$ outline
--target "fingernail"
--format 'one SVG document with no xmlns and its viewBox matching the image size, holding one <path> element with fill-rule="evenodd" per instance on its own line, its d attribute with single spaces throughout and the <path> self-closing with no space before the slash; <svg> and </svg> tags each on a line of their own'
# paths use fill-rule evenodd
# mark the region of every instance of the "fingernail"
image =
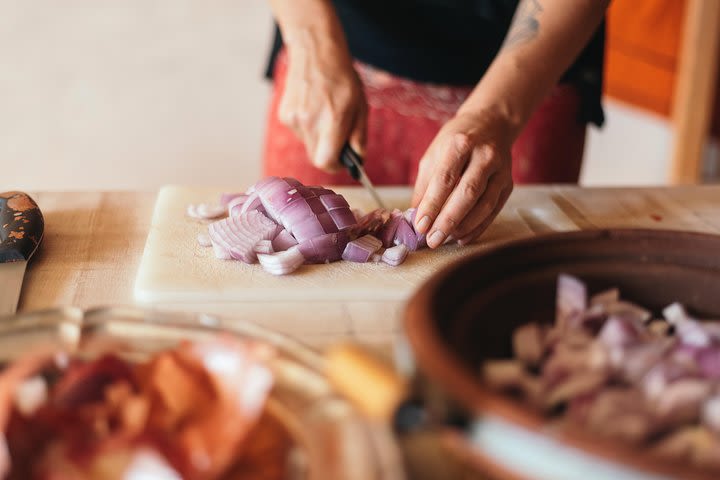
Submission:
<svg viewBox="0 0 720 480">
<path fill-rule="evenodd" d="M 418 222 L 417 227 L 417 231 L 422 234 L 426 233 L 430 225 L 431 219 L 430 221 L 430 216 L 426 215 Z"/>
<path fill-rule="evenodd" d="M 428 238 L 428 245 L 432 248 L 433 248 L 442 244 L 445 238 L 445 234 L 441 231 L 439 230 L 435 230 Z"/>
</svg>

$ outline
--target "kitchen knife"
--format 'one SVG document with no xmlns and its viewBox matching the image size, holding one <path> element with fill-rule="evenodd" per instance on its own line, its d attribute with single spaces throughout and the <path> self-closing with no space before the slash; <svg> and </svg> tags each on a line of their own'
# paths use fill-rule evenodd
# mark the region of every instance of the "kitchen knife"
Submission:
<svg viewBox="0 0 720 480">
<path fill-rule="evenodd" d="M 40 244 L 43 237 L 44 227 L 44 219 L 36 203 L 26 194 L 19 192 L 0 193 L 0 316 L 12 314 L 16 311 L 26 266 Z"/>
<path fill-rule="evenodd" d="M 380 208 L 386 209 L 385 205 L 382 201 L 375 188 L 366 173 L 362 165 L 362 159 L 357 152 L 356 153 L 348 143 L 346 143 L 341 153 L 341 162 L 348 170 L 352 178 L 359 181 L 362 184 L 372 197 Z"/>
</svg>

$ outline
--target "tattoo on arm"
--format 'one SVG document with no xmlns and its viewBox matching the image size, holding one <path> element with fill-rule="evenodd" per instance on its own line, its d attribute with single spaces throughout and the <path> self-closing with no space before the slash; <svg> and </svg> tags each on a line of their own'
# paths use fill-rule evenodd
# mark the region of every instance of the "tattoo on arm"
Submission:
<svg viewBox="0 0 720 480">
<path fill-rule="evenodd" d="M 540 25 L 537 15 L 544 10 L 538 0 L 521 0 L 510 28 L 503 44 L 503 49 L 510 49 L 521 44 L 528 42 L 537 36 Z"/>
</svg>

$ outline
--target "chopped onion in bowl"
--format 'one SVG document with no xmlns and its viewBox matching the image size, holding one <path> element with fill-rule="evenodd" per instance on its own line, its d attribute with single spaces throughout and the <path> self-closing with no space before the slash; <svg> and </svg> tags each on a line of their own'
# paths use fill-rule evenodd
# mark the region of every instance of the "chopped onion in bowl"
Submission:
<svg viewBox="0 0 720 480">
<path fill-rule="evenodd" d="M 569 275 L 559 275 L 557 287 L 555 323 L 551 325 L 528 323 L 515 329 L 512 340 L 514 358 L 489 360 L 482 364 L 482 378 L 489 387 L 518 395 L 531 405 L 564 423 L 578 425 L 589 432 L 647 447 L 657 454 L 720 470 L 720 406 L 720 322 L 698 320 L 689 315 L 681 304 L 672 304 L 663 311 L 665 320 L 652 317 L 652 313 L 641 306 L 622 300 L 617 289 L 606 290 L 588 298 L 588 289 L 582 281 Z"/>
</svg>

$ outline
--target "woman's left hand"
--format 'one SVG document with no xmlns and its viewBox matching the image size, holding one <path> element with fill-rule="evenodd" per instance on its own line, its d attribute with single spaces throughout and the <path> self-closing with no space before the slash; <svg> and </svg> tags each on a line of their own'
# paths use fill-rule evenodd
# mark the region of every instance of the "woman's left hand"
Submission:
<svg viewBox="0 0 720 480">
<path fill-rule="evenodd" d="M 489 111 L 459 113 L 444 125 L 426 152 L 420 163 L 412 204 L 418 208 L 415 223 L 418 232 L 427 234 L 427 242 L 430 249 L 440 246 L 451 236 L 461 244 L 466 244 L 477 238 L 495 218 L 506 202 L 513 188 L 511 172 L 511 148 L 514 137 L 510 124 L 502 116 Z"/>
</svg>

